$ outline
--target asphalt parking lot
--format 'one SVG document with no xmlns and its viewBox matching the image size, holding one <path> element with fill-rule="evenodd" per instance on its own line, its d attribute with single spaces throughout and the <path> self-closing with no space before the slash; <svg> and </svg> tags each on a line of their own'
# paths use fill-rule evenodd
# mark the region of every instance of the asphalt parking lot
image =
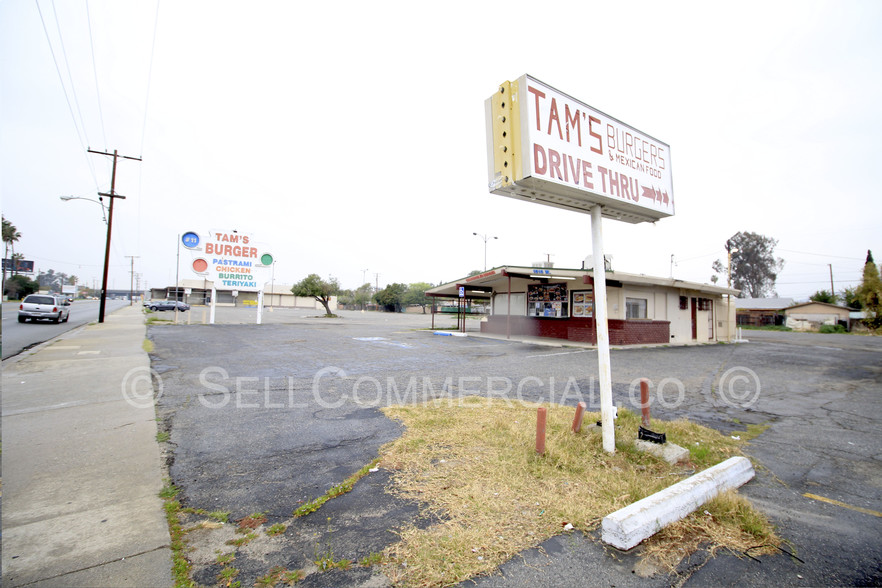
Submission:
<svg viewBox="0 0 882 588">
<path fill-rule="evenodd" d="M 321 494 L 375 458 L 380 446 L 401 434 L 400 425 L 384 417 L 378 406 L 468 394 L 589 405 L 589 410 L 599 410 L 594 350 L 482 338 L 432 335 L 429 316 L 344 313 L 341 319 L 318 319 L 310 311 L 265 312 L 262 326 L 241 310 L 233 308 L 214 325 L 151 325 L 147 332 L 155 347 L 151 360 L 160 393 L 157 411 L 170 435 L 169 472 L 186 507 L 231 511 L 234 520 L 256 512 L 266 512 L 270 523 L 288 520 L 296 506 Z M 603 547 L 595 536 L 558 536 L 506 563 L 495 576 L 477 579 L 480 585 L 506 586 L 610 584 L 619 586 L 714 585 L 877 585 L 882 583 L 882 444 L 878 433 L 882 403 L 882 339 L 862 336 L 748 332 L 747 344 L 615 349 L 611 353 L 614 403 L 632 407 L 639 378 L 650 378 L 653 418 L 686 417 L 734 436 L 748 424 L 766 424 L 769 428 L 747 446 L 758 476 L 740 490 L 772 519 L 795 558 L 783 554 L 755 559 L 723 553 L 712 559 L 701 553 L 682 563 L 676 575 L 640 576 L 637 556 Z M 406 503 L 383 492 L 389 478 L 382 469 L 312 515 L 296 520 L 281 537 L 243 550 L 235 560 L 244 586 L 275 565 L 308 569 L 318 546 L 332 546 L 335 557 L 356 561 L 395 542 L 395 530 L 409 524 L 432 524 L 415 503 Z M 308 575 L 301 585 L 383 585 L 381 570 L 358 567 Z M 194 554 L 194 579 L 213 584 L 221 566 L 213 562 L 212 540 L 208 532 L 190 538 L 202 546 Z M 453 323 L 448 317 L 438 317 L 437 327 Z"/>
</svg>

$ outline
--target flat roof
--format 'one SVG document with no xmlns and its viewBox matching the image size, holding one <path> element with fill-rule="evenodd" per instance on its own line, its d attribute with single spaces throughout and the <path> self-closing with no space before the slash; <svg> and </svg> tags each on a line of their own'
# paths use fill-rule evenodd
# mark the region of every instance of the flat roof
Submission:
<svg viewBox="0 0 882 588">
<path fill-rule="evenodd" d="M 527 284 L 540 282 L 573 281 L 573 287 L 568 289 L 581 289 L 585 285 L 584 276 L 594 276 L 594 269 L 541 268 L 521 266 L 499 266 L 476 275 L 462 278 L 433 288 L 426 292 L 428 296 L 445 297 L 458 297 L 459 287 L 465 287 L 466 298 L 489 298 L 494 291 L 506 291 L 508 287 L 508 278 L 512 278 L 512 291 L 524 291 Z M 612 271 L 606 271 L 607 286 L 625 285 L 662 286 L 687 290 L 709 294 L 727 294 L 735 296 L 741 291 L 731 288 L 685 281 L 674 278 L 666 278 Z"/>
<path fill-rule="evenodd" d="M 736 303 L 736 308 L 739 310 L 782 310 L 793 305 L 795 301 L 791 298 L 748 298 L 746 299 L 739 299 Z"/>
</svg>

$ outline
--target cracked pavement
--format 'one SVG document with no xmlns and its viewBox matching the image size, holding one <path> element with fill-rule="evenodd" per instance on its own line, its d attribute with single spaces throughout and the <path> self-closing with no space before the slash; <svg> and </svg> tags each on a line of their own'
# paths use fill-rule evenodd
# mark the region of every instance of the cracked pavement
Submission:
<svg viewBox="0 0 882 588">
<path fill-rule="evenodd" d="M 325 320 L 290 317 L 266 325 L 153 325 L 147 333 L 156 346 L 151 358 L 163 391 L 156 410 L 171 438 L 170 473 L 185 506 L 232 512 L 233 519 L 265 511 L 271 524 L 283 521 L 290 526 L 282 536 L 247 546 L 235 560 L 244 585 L 276 565 L 309 570 L 318 550 L 331 549 L 335 557 L 358 561 L 395 541 L 394 531 L 410 524 L 431 524 L 420 516 L 419 505 L 406 503 L 385 492 L 387 476 L 383 470 L 369 475 L 348 494 L 330 501 L 314 514 L 292 521 L 291 512 L 300 504 L 327 491 L 376 457 L 380 447 L 400 435 L 402 426 L 385 418 L 377 408 L 388 403 L 423 401 L 439 396 L 476 394 L 573 405 L 586 400 L 590 410 L 599 410 L 596 355 L 591 349 L 551 347 L 482 337 L 440 337 L 413 328 L 429 326 L 427 317 L 387 316 L 385 320 L 350 312 L 345 318 Z M 882 512 L 882 442 L 877 434 L 882 398 L 882 338 L 750 331 L 748 344 L 614 349 L 611 354 L 614 403 L 632 408 L 640 377 L 650 378 L 653 417 L 665 419 L 685 417 L 735 436 L 748 425 L 768 424 L 768 429 L 745 448 L 759 472 L 741 491 L 770 516 L 787 545 L 804 563 L 785 555 L 752 559 L 723 553 L 712 559 L 698 555 L 682 563 L 677 573 L 641 577 L 636 555 L 606 548 L 595 538 L 553 539 L 502 566 L 499 575 L 477 579 L 479 585 L 529 586 L 553 576 L 557 585 L 582 585 L 587 577 L 617 585 L 813 585 L 882 583 L 882 518 L 866 512 Z M 303 584 L 384 585 L 381 570 L 356 567 L 351 570 L 309 574 Z M 208 584 L 220 568 L 206 556 L 194 564 L 194 576 Z M 810 499 L 806 494 L 818 495 L 833 502 Z"/>
</svg>

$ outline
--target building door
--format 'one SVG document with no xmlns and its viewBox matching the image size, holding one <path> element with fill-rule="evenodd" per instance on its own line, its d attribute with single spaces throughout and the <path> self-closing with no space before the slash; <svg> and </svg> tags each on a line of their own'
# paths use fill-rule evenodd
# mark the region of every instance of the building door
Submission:
<svg viewBox="0 0 882 588">
<path fill-rule="evenodd" d="M 691 300 L 691 323 L 692 339 L 697 341 L 697 299 L 693 297 Z"/>
</svg>

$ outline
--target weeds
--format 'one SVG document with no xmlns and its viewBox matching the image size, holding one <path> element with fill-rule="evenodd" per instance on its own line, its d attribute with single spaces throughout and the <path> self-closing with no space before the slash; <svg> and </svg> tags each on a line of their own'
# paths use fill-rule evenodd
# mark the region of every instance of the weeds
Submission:
<svg viewBox="0 0 882 588">
<path fill-rule="evenodd" d="M 236 588 L 242 584 L 238 581 L 234 582 L 233 579 L 241 572 L 235 568 L 227 566 L 222 569 L 218 576 L 218 581 L 221 585 L 233 588 L 235 583 Z"/>
<path fill-rule="evenodd" d="M 282 534 L 287 530 L 287 526 L 281 523 L 270 526 L 266 533 L 269 536 L 273 536 Z"/>
<path fill-rule="evenodd" d="M 300 570 L 296 570 L 290 571 L 283 567 L 278 566 L 271 569 L 269 573 L 263 576 L 257 578 L 256 585 L 262 587 L 271 588 L 281 583 L 292 585 L 303 579 L 306 575 Z"/>
<path fill-rule="evenodd" d="M 238 525 L 236 531 L 238 533 L 248 533 L 261 525 L 267 521 L 266 513 L 254 513 L 237 521 Z"/>
<path fill-rule="evenodd" d="M 172 499 L 176 497 L 180 490 L 176 487 L 174 485 L 170 480 L 166 479 L 165 484 L 159 494 L 159 497 L 165 499 Z"/>
<path fill-rule="evenodd" d="M 180 491 L 167 479 L 166 484 L 160 492 L 159 497 L 164 499 L 164 509 L 171 539 L 172 561 L 172 574 L 176 588 L 191 588 L 196 585 L 190 578 L 191 567 L 189 562 L 184 555 L 186 548 L 184 537 L 185 533 L 181 526 L 179 514 L 181 509 L 180 502 L 174 499 Z"/>
<path fill-rule="evenodd" d="M 188 507 L 182 509 L 181 512 L 188 514 L 194 514 L 207 517 L 219 523 L 228 523 L 230 512 L 228 511 L 207 511 L 204 509 L 192 508 Z"/>
<path fill-rule="evenodd" d="M 369 470 L 375 468 L 380 461 L 380 458 L 376 458 L 340 484 L 334 486 L 330 489 L 321 497 L 311 500 L 294 510 L 293 517 L 300 517 L 305 516 L 318 510 L 327 501 L 349 492 L 359 480 L 369 473 Z"/>
<path fill-rule="evenodd" d="M 366 556 L 359 561 L 359 565 L 363 567 L 371 567 L 379 564 L 383 562 L 384 556 L 380 553 L 373 552 L 367 556 Z"/>
<path fill-rule="evenodd" d="M 258 536 L 256 533 L 250 532 L 242 537 L 235 539 L 228 540 L 225 544 L 230 545 L 237 547 L 241 547 L 248 544 L 251 541 L 257 538 Z"/>
<path fill-rule="evenodd" d="M 534 453 L 536 405 L 519 405 L 483 398 L 467 399 L 459 406 L 430 403 L 423 406 L 386 407 L 384 413 L 405 423 L 406 434 L 382 449 L 384 466 L 393 472 L 393 489 L 403 497 L 422 502 L 443 521 L 424 529 L 410 528 L 400 531 L 401 541 L 386 550 L 385 557 L 391 564 L 386 571 L 395 585 L 450 585 L 492 570 L 515 555 L 559 533 L 568 524 L 584 532 L 595 530 L 605 515 L 675 483 L 679 479 L 741 453 L 739 447 L 750 434 L 759 434 L 763 427 L 753 427 L 740 441 L 684 420 L 651 423 L 653 430 L 665 432 L 670 441 L 690 449 L 691 464 L 676 467 L 634 448 L 640 416 L 622 409 L 616 422 L 616 453 L 602 452 L 600 428 L 586 427 L 577 435 L 570 430 L 573 408 L 548 404 L 546 454 Z M 758 532 L 766 537 L 753 543 L 775 543 L 770 526 L 751 521 L 745 511 L 739 511 L 734 524 L 730 518 L 719 514 L 702 521 L 706 527 L 696 527 L 695 536 L 713 543 L 728 545 L 742 531 L 712 534 L 707 529 L 738 527 Z M 658 544 L 679 559 L 695 545 L 684 536 L 681 542 L 664 540 Z M 745 502 L 744 507 L 761 521 L 765 520 Z M 586 423 L 598 419 L 597 413 L 584 415 Z"/>
</svg>

